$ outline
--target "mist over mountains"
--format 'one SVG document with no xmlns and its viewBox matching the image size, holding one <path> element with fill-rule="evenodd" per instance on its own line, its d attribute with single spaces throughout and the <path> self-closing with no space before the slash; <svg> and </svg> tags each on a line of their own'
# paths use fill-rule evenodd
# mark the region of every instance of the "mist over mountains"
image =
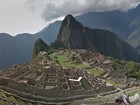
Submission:
<svg viewBox="0 0 140 105">
<path fill-rule="evenodd" d="M 139 5 L 134 9 L 130 10 L 126 12 L 117 11 L 101 12 L 91 12 L 75 17 L 82 25 L 87 26 L 91 28 L 96 28 L 108 30 L 116 34 L 120 39 L 129 43 L 138 51 L 140 50 L 140 37 L 139 39 L 140 29 L 140 5 Z M 41 31 L 35 34 L 34 35 L 25 33 L 23 34 L 18 35 L 14 37 L 4 33 L 0 33 L 0 67 L 3 68 L 12 66 L 14 64 L 18 64 L 26 62 L 31 59 L 31 57 L 33 46 L 36 40 L 39 38 L 43 39 L 47 44 L 49 44 L 57 39 L 57 37 L 60 27 L 61 23 L 60 21 L 56 21 L 45 28 Z"/>
</svg>

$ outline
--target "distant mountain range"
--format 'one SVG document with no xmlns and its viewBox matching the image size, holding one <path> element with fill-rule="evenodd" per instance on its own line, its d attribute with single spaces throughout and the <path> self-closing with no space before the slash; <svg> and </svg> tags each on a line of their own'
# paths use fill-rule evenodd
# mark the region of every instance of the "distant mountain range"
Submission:
<svg viewBox="0 0 140 105">
<path fill-rule="evenodd" d="M 129 43 L 135 48 L 136 48 L 138 52 L 140 49 L 140 37 L 139 39 L 140 29 L 140 5 L 137 6 L 137 7 L 126 12 L 117 11 L 101 12 L 91 12 L 75 17 L 82 25 L 87 26 L 91 28 L 96 28 L 108 30 L 114 33 L 121 39 Z M 25 33 L 23 34 L 18 35 L 14 37 L 4 33 L 0 33 L 0 68 L 10 67 L 11 65 L 16 64 L 23 63 L 31 59 L 32 50 L 34 45 L 35 41 L 39 38 L 43 39 L 47 44 L 49 44 L 57 39 L 57 35 L 59 31 L 61 23 L 60 21 L 56 21 L 45 28 L 41 31 L 35 34 L 34 35 Z"/>
<path fill-rule="evenodd" d="M 113 11 L 105 12 L 90 12 L 86 14 L 84 14 L 80 16 L 76 17 L 76 19 L 84 25 L 89 27 L 92 28 L 106 29 L 111 31 L 115 33 L 120 39 L 127 41 L 127 40 L 131 33 L 133 33 L 136 28 L 138 28 L 138 24 L 140 23 L 138 20 L 139 17 L 140 19 L 140 3 L 137 7 L 126 12 L 122 12 L 117 10 Z"/>
<path fill-rule="evenodd" d="M 49 25 L 49 26 L 45 28 L 41 31 L 35 34 L 30 34 L 26 33 L 20 34 L 14 37 L 8 34 L 4 33 L 0 33 L 0 69 L 9 67 L 15 64 L 20 64 L 26 62 L 30 60 L 32 55 L 32 50 L 35 42 L 38 38 L 42 38 L 43 40 L 49 44 L 54 41 L 56 40 L 59 29 L 61 22 L 57 21 L 55 22 L 54 23 Z"/>
</svg>

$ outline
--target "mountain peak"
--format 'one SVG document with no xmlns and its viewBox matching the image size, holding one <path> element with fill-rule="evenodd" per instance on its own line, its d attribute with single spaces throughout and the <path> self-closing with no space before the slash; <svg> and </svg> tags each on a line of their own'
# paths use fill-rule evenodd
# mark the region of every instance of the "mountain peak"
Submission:
<svg viewBox="0 0 140 105">
<path fill-rule="evenodd" d="M 80 30 L 78 29 L 83 29 L 83 28 L 82 24 L 77 21 L 72 15 L 67 15 L 63 21 L 62 21 L 61 25 L 60 30 L 57 37 L 58 41 L 62 41 L 62 43 L 65 39 L 69 38 L 70 33 L 68 33 L 73 31 L 71 30 L 78 30 L 76 29 Z M 69 44 L 67 41 L 65 43 Z M 74 33 L 75 35 L 75 32 Z"/>
<path fill-rule="evenodd" d="M 71 28 L 83 27 L 84 26 L 71 15 L 70 14 L 66 16 L 64 20 L 63 20 L 61 25 L 62 27 L 65 26 Z"/>
<path fill-rule="evenodd" d="M 76 19 L 71 15 L 67 15 L 63 21 L 64 24 L 71 24 L 76 22 Z"/>
<path fill-rule="evenodd" d="M 85 49 L 93 51 L 99 52 L 102 54 L 116 58 L 121 59 L 130 60 L 134 60 L 138 61 L 139 56 L 135 50 L 129 45 L 120 40 L 115 34 L 109 31 L 98 29 L 91 29 L 82 25 L 82 24 L 75 19 L 72 15 L 68 15 L 63 21 L 60 28 L 58 35 L 57 41 L 63 44 L 66 48 L 75 49 Z"/>
<path fill-rule="evenodd" d="M 32 54 L 32 59 L 34 59 L 40 52 L 41 51 L 47 51 L 48 49 L 48 45 L 40 38 L 35 42 Z"/>
<path fill-rule="evenodd" d="M 66 19 L 67 20 L 73 20 L 75 18 L 70 14 L 66 16 L 64 20 Z"/>
<path fill-rule="evenodd" d="M 37 39 L 36 43 L 43 43 L 44 41 L 40 38 L 38 39 Z"/>
<path fill-rule="evenodd" d="M 140 4 L 138 4 L 136 8 L 138 8 L 136 9 L 140 8 Z"/>
</svg>

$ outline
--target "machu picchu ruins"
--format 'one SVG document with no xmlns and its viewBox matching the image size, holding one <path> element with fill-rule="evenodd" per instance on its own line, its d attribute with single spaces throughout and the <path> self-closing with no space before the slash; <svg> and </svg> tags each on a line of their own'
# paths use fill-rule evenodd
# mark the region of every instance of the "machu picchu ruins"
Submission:
<svg viewBox="0 0 140 105">
<path fill-rule="evenodd" d="M 45 52 L 40 52 L 36 58 L 31 62 L 26 63 L 19 65 L 14 65 L 10 68 L 1 72 L 0 75 L 0 88 L 13 94 L 15 94 L 21 97 L 30 99 L 38 101 L 42 100 L 45 103 L 49 102 L 53 104 L 54 102 L 54 104 L 58 102 L 68 102 L 75 99 L 87 98 L 93 96 L 97 97 L 100 93 L 100 95 L 115 93 L 123 89 L 134 86 L 139 86 L 139 84 L 138 80 L 135 80 L 131 78 L 127 78 L 124 74 L 119 72 L 116 68 L 113 62 L 115 61 L 112 58 L 104 56 L 98 53 L 94 53 L 87 50 L 79 50 L 61 49 L 56 51 L 51 54 L 50 55 Z M 124 68 L 122 64 L 120 67 L 125 70 L 125 66 Z"/>
</svg>

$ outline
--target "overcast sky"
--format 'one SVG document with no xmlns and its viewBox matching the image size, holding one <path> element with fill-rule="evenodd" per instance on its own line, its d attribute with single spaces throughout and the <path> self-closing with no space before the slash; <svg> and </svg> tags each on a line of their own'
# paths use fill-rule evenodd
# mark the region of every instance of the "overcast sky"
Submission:
<svg viewBox="0 0 140 105">
<path fill-rule="evenodd" d="M 126 11 L 129 9 L 136 7 L 140 2 L 140 0 L 0 0 L 0 33 L 4 32 L 13 35 L 13 36 L 18 34 L 21 33 L 35 33 L 47 26 L 49 23 L 57 19 L 61 19 L 68 14 L 76 15 L 84 13 L 91 11 L 106 11 L 117 10 Z"/>
</svg>

